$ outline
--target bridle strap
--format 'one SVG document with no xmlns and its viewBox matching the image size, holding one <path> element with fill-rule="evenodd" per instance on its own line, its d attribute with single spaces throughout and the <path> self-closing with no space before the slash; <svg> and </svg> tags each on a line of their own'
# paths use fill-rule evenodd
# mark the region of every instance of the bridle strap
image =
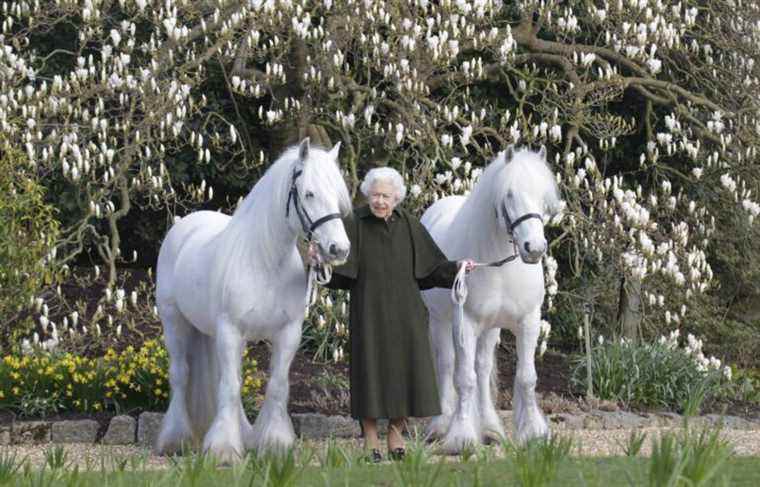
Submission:
<svg viewBox="0 0 760 487">
<path fill-rule="evenodd" d="M 540 220 L 543 224 L 543 218 L 541 214 L 535 213 L 526 213 L 518 218 L 513 222 L 510 218 L 506 206 L 502 200 L 502 212 L 506 227 L 508 228 L 510 233 L 519 225 L 525 221 L 534 218 Z"/>
<path fill-rule="evenodd" d="M 523 215 L 513 222 L 512 223 L 510 227 L 510 231 L 513 231 L 518 225 L 527 220 L 530 219 L 534 218 L 540 220 L 543 224 L 543 219 L 541 215 L 536 213 L 528 213 Z"/>
<path fill-rule="evenodd" d="M 307 240 L 311 241 L 313 233 L 317 228 L 328 221 L 341 218 L 341 213 L 335 213 L 327 214 L 315 221 L 312 221 L 302 204 L 295 184 L 298 177 L 302 174 L 303 170 L 294 170 L 291 180 L 291 184 L 286 205 L 286 218 L 289 217 L 289 209 L 292 202 Z"/>
<path fill-rule="evenodd" d="M 289 215 L 289 211 L 291 200 L 293 200 L 297 209 L 298 204 L 297 200 L 298 196 L 295 186 L 295 181 L 303 172 L 299 170 L 294 170 L 294 171 L 291 177 L 291 183 L 286 204 L 286 217 L 290 216 Z"/>
<path fill-rule="evenodd" d="M 476 265 L 478 267 L 499 267 L 516 259 L 519 255 L 516 250 L 515 253 L 503 259 L 496 261 L 488 263 L 484 263 Z"/>
<path fill-rule="evenodd" d="M 466 268 L 463 263 L 459 268 L 451 290 L 451 298 L 456 307 L 454 318 L 454 330 L 460 330 L 463 322 L 464 304 L 466 300 L 468 292 L 466 281 Z M 512 223 L 507 211 L 506 205 L 502 202 L 502 211 L 505 224 L 512 238 L 512 243 L 514 247 L 514 254 L 500 260 L 488 263 L 474 263 L 473 268 L 484 267 L 499 267 L 518 258 L 519 252 L 512 233 L 517 226 L 526 221 L 533 218 L 537 219 L 543 223 L 543 216 L 537 213 L 527 213 L 521 216 Z M 498 220 L 498 210 L 496 210 L 497 218 Z"/>
<path fill-rule="evenodd" d="M 543 217 L 537 213 L 528 213 L 521 216 L 513 222 L 510 219 L 505 205 L 502 202 L 502 211 L 505 222 L 505 224 L 509 230 L 510 235 L 515 228 L 526 220 L 534 218 L 540 220 L 543 224 Z M 518 258 L 519 252 L 513 237 L 512 242 L 515 249 L 515 253 L 509 256 L 497 261 L 486 263 L 476 263 L 474 267 L 499 267 Z"/>
<path fill-rule="evenodd" d="M 335 219 L 341 219 L 342 217 L 340 213 L 332 213 L 324 216 L 315 221 L 311 224 L 310 231 L 312 232 L 320 226 L 328 221 Z"/>
</svg>

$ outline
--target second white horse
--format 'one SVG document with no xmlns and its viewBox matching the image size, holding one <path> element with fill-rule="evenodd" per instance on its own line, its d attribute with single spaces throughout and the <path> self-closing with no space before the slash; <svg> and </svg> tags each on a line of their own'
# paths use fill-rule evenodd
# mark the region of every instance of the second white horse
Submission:
<svg viewBox="0 0 760 487">
<path fill-rule="evenodd" d="M 470 256 L 479 262 L 496 262 L 520 254 L 518 258 L 499 267 L 476 268 L 467 278 L 469 291 L 461 324 L 454 320 L 455 310 L 448 291 L 433 289 L 422 294 L 430 313 L 430 329 L 443 415 L 433 418 L 428 432 L 429 437 L 441 438 L 443 451 L 456 453 L 466 446 L 478 443 L 489 437 L 504 438 L 505 432 L 494 405 L 490 383 L 501 327 L 511 330 L 516 335 L 517 359 L 513 406 L 516 437 L 520 441 L 549 434 L 548 425 L 537 404 L 535 390 L 537 378 L 534 355 L 539 335 L 541 308 L 544 297 L 544 279 L 541 259 L 547 249 L 543 223 L 559 210 L 561 202 L 553 174 L 545 162 L 545 151 L 515 150 L 511 146 L 489 163 L 468 197 L 454 196 L 441 199 L 427 210 L 421 220 L 448 258 L 454 260 Z"/>
</svg>

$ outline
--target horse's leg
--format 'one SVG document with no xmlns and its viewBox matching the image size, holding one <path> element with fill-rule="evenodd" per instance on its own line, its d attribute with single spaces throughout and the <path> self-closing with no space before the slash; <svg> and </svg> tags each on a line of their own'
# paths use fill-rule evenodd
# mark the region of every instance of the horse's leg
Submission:
<svg viewBox="0 0 760 487">
<path fill-rule="evenodd" d="M 494 328 L 481 333 L 478 339 L 475 363 L 478 381 L 478 394 L 481 423 L 481 434 L 483 440 L 495 440 L 500 441 L 506 437 L 502 422 L 497 413 L 492 395 L 495 384 L 494 369 L 496 347 L 500 341 L 500 328 Z"/>
<path fill-rule="evenodd" d="M 252 450 L 256 447 L 253 443 L 253 427 L 245 414 L 245 409 L 243 406 L 243 400 L 242 395 L 238 404 L 240 413 L 240 428 L 241 434 L 243 438 L 243 442 L 246 450 Z M 243 345 L 245 348 L 245 343 Z"/>
<path fill-rule="evenodd" d="M 532 438 L 549 436 L 548 424 L 538 406 L 535 391 L 537 376 L 535 365 L 535 352 L 539 335 L 539 311 L 537 310 L 519 324 L 516 335 L 517 367 L 514 388 L 513 411 L 514 426 L 516 438 L 519 443 L 523 443 Z"/>
<path fill-rule="evenodd" d="M 293 359 L 300 343 L 302 321 L 288 323 L 274 338 L 272 354 L 270 360 L 270 376 L 267 384 L 264 402 L 253 426 L 252 438 L 245 442 L 252 444 L 260 454 L 269 451 L 281 452 L 291 447 L 296 439 L 291 420 L 287 412 L 287 405 L 289 390 L 288 373 Z"/>
<path fill-rule="evenodd" d="M 241 434 L 245 448 L 248 450 L 254 449 L 254 446 L 251 441 L 253 434 L 253 428 L 247 417 L 243 406 L 242 395 L 241 395 L 238 402 L 241 430 Z M 241 358 L 245 351 L 246 343 L 245 339 L 241 344 Z M 241 375 L 242 373 L 242 367 L 241 369 Z"/>
<path fill-rule="evenodd" d="M 217 392 L 217 413 L 209 430 L 205 437 L 203 447 L 204 451 L 210 453 L 223 463 L 231 463 L 240 460 L 244 453 L 240 420 L 241 359 L 243 338 L 241 332 L 227 317 L 224 316 L 218 320 L 215 344 L 215 351 L 219 366 L 219 373 L 220 379 Z"/>
<path fill-rule="evenodd" d="M 192 430 L 187 408 L 186 397 L 189 377 L 188 352 L 192 335 L 195 331 L 192 326 L 181 314 L 174 304 L 159 304 L 158 309 L 163 325 L 164 339 L 170 359 L 169 372 L 169 381 L 171 389 L 171 397 L 169 407 L 163 419 L 161 428 L 155 448 L 157 453 L 166 455 L 178 453 L 192 442 Z"/>
<path fill-rule="evenodd" d="M 433 439 L 441 438 L 447 431 L 456 406 L 456 393 L 453 382 L 454 364 L 454 348 L 451 336 L 452 326 L 450 322 L 431 317 L 430 324 L 430 333 L 432 349 L 436 364 L 436 372 L 442 415 L 433 417 L 427 428 L 427 439 Z"/>
<path fill-rule="evenodd" d="M 455 355 L 454 384 L 458 399 L 456 408 L 450 426 L 443 439 L 441 449 L 447 453 L 459 453 L 465 446 L 478 444 L 480 439 L 479 428 L 478 405 L 476 389 L 475 355 L 477 339 L 473 323 L 465 318 L 460 322 L 455 319 L 452 331 Z"/>
</svg>

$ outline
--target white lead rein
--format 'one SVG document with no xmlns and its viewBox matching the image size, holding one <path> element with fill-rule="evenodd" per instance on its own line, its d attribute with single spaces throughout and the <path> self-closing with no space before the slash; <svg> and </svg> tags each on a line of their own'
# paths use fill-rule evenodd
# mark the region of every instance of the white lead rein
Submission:
<svg viewBox="0 0 760 487">
<path fill-rule="evenodd" d="M 455 306 L 454 317 L 454 321 L 452 329 L 452 333 L 455 344 L 462 344 L 464 340 L 464 332 L 463 328 L 464 316 L 464 304 L 467 298 L 468 292 L 466 281 L 466 263 L 462 262 L 460 265 L 451 289 L 451 299 Z M 473 268 L 483 266 L 486 264 L 476 263 Z"/>
<path fill-rule="evenodd" d="M 461 308 L 466 300 L 468 292 L 466 281 L 465 263 L 464 262 L 460 265 L 451 289 L 451 298 L 452 302 Z M 514 254 L 500 260 L 487 263 L 481 263 L 477 262 L 473 264 L 472 270 L 481 267 L 499 267 L 516 259 L 519 255 L 516 246 Z M 511 242 L 515 245 L 514 241 Z"/>
<path fill-rule="evenodd" d="M 454 321 L 452 332 L 459 334 L 453 338 L 461 343 L 464 339 L 462 326 L 464 319 L 464 304 L 467 298 L 468 292 L 466 281 L 466 263 L 462 262 L 460 265 L 451 289 L 451 299 L 455 306 Z M 487 263 L 474 263 L 471 270 L 481 267 L 499 267 L 514 260 L 519 256 L 516 250 L 514 254 L 498 261 Z"/>
<path fill-rule="evenodd" d="M 307 298 L 305 308 L 305 315 L 308 316 L 310 307 L 315 304 L 317 297 L 317 289 L 314 283 L 324 285 L 330 282 L 332 275 L 332 266 L 328 264 L 317 261 L 317 262 L 308 266 L 307 287 Z M 309 243 L 310 248 L 314 244 L 314 240 Z"/>
</svg>

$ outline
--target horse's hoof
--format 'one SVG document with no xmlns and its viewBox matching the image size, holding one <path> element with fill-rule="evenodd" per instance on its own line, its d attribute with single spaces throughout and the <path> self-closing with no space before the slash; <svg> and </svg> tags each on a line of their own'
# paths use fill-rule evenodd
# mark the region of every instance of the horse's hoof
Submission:
<svg viewBox="0 0 760 487">
<path fill-rule="evenodd" d="M 474 447 L 479 443 L 476 441 L 458 441 L 448 442 L 444 441 L 438 446 L 437 452 L 442 455 L 453 456 L 459 455 L 465 450 Z"/>
<path fill-rule="evenodd" d="M 155 454 L 161 456 L 169 456 L 181 454 L 192 450 L 193 443 L 190 434 L 178 434 L 166 433 L 164 434 L 160 434 L 154 449 Z"/>
<path fill-rule="evenodd" d="M 521 432 L 519 429 L 516 435 L 516 440 L 518 444 L 525 444 L 529 442 L 534 439 L 551 439 L 551 432 L 548 426 L 549 425 L 543 424 L 532 427 L 523 428 Z"/>
<path fill-rule="evenodd" d="M 476 447 L 480 443 L 478 436 L 473 432 L 458 434 L 453 434 L 450 432 L 443 438 L 437 450 L 442 454 L 447 455 L 457 455 L 467 448 Z"/>
<path fill-rule="evenodd" d="M 187 452 L 191 450 L 189 442 L 174 442 L 170 443 L 158 444 L 154 450 L 155 455 L 160 456 L 167 456 L 182 455 Z"/>
<path fill-rule="evenodd" d="M 482 438 L 483 444 L 488 445 L 501 444 L 507 437 L 503 434 L 498 433 L 490 430 L 484 432 Z"/>
<path fill-rule="evenodd" d="M 219 466 L 229 466 L 241 463 L 244 457 L 243 453 L 232 447 L 226 446 L 228 447 L 212 447 L 205 450 L 205 453 L 213 458 Z"/>
<path fill-rule="evenodd" d="M 489 445 L 494 444 L 499 444 L 503 442 L 506 438 L 506 434 L 503 427 L 502 428 L 501 423 L 494 423 L 490 425 L 481 425 L 481 437 L 483 444 Z"/>
<path fill-rule="evenodd" d="M 295 442 L 294 440 L 290 441 L 284 440 L 270 440 L 258 444 L 254 449 L 256 450 L 259 456 L 270 455 L 279 456 L 286 455 L 288 451 L 292 449 Z"/>
<path fill-rule="evenodd" d="M 451 417 L 441 415 L 433 418 L 428 425 L 425 436 L 425 442 L 429 444 L 442 440 L 451 423 Z"/>
<path fill-rule="evenodd" d="M 437 429 L 433 429 L 435 430 L 430 430 L 426 432 L 424 437 L 425 443 L 429 444 L 437 442 L 441 440 L 444 436 L 443 432 Z"/>
</svg>

